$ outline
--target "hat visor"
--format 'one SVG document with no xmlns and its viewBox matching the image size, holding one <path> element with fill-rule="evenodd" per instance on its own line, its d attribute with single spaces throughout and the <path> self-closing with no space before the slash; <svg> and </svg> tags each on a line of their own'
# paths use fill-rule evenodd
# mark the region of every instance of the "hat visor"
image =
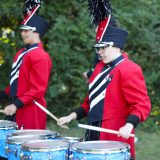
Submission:
<svg viewBox="0 0 160 160">
<path fill-rule="evenodd" d="M 22 30 L 29 30 L 36 31 L 36 29 L 37 28 L 24 25 L 20 25 L 22 26 L 18 27 Z"/>
<path fill-rule="evenodd" d="M 113 46 L 114 44 L 114 42 L 98 42 L 100 43 L 96 43 L 94 47 L 97 48 L 103 47 L 108 46 L 106 45 Z"/>
</svg>

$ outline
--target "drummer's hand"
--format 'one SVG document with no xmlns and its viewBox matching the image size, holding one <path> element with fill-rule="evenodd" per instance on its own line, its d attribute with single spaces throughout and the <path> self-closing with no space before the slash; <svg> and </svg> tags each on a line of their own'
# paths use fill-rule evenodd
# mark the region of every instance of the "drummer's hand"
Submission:
<svg viewBox="0 0 160 160">
<path fill-rule="evenodd" d="M 12 115 L 16 113 L 17 109 L 17 107 L 13 104 L 7 106 L 3 109 L 5 110 L 2 110 L 3 113 L 7 115 Z"/>
<path fill-rule="evenodd" d="M 68 116 L 59 118 L 59 119 L 57 123 L 60 127 L 61 126 L 67 123 L 68 123 L 73 120 L 77 118 L 77 114 L 74 112 L 69 115 Z"/>
<path fill-rule="evenodd" d="M 126 139 L 128 139 L 130 134 L 131 134 L 133 127 L 134 126 L 130 123 L 126 123 L 124 126 L 119 129 L 119 135 L 118 133 L 119 138 L 120 136 Z"/>
<path fill-rule="evenodd" d="M 83 71 L 83 77 L 85 80 L 88 85 L 89 79 L 89 78 L 87 74 L 89 71 L 85 71 L 84 73 Z"/>
</svg>

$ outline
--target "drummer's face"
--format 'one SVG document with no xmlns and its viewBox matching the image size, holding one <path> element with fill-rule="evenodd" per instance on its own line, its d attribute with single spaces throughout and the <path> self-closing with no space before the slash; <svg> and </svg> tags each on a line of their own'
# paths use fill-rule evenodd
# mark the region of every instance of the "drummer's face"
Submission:
<svg viewBox="0 0 160 160">
<path fill-rule="evenodd" d="M 23 41 L 25 44 L 29 44 L 30 45 L 35 43 L 34 40 L 36 36 L 36 33 L 30 30 L 22 30 L 21 32 L 21 36 L 23 40 Z"/>
<path fill-rule="evenodd" d="M 112 53 L 111 52 L 112 46 L 107 46 L 109 45 L 102 47 L 99 48 L 99 50 L 97 50 L 97 52 L 100 58 L 104 63 L 108 63 L 110 60 L 111 55 Z"/>
</svg>

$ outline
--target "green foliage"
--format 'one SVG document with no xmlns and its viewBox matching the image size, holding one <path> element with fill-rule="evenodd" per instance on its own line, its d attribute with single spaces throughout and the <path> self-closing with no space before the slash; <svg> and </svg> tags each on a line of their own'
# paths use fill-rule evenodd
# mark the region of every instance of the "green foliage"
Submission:
<svg viewBox="0 0 160 160">
<path fill-rule="evenodd" d="M 48 47 L 49 52 L 53 58 L 53 67 L 52 76 L 50 84 L 49 91 L 48 95 L 52 97 L 52 99 L 48 99 L 49 106 L 55 106 L 52 113 L 58 113 L 58 115 L 64 115 L 64 112 L 70 112 L 71 109 L 80 105 L 85 93 L 84 91 L 87 89 L 87 85 L 85 83 L 83 79 L 82 74 L 85 70 L 91 66 L 91 62 L 89 62 L 89 59 L 92 55 L 93 50 L 91 47 L 94 43 L 94 36 L 93 31 L 89 25 L 91 24 L 89 22 L 88 24 L 89 18 L 87 15 L 87 10 L 84 9 L 80 11 L 79 8 L 81 6 L 85 7 L 85 5 L 75 1 L 65 2 L 58 4 L 54 2 L 52 6 L 47 9 L 51 11 L 53 7 L 56 8 L 52 13 L 53 18 L 54 16 L 53 24 L 48 33 L 48 35 L 53 35 L 47 37 Z M 59 110 L 63 110 L 63 112 L 59 113 Z M 66 6 L 69 6 L 67 10 L 66 11 Z M 88 40 L 91 39 L 91 41 Z"/>
<path fill-rule="evenodd" d="M 57 1 L 53 0 L 44 0 L 44 3 L 41 8 L 39 14 L 49 21 L 50 25 L 49 30 L 44 38 L 44 42 L 46 49 L 51 55 L 53 62 L 53 67 L 48 90 L 46 97 L 48 104 L 48 109 L 53 113 L 58 116 L 66 115 L 68 113 L 74 108 L 80 105 L 87 92 L 87 86 L 81 74 L 92 66 L 94 55 L 94 51 L 93 47 L 95 39 L 95 28 L 92 27 L 90 21 L 87 11 L 86 2 L 83 3 L 78 0 L 66 0 L 68 1 L 61 0 Z M 130 58 L 137 63 L 142 66 L 152 104 L 151 120 L 146 122 L 144 128 L 147 129 L 150 125 L 152 126 L 156 124 L 158 126 L 160 122 L 160 101 L 159 97 L 160 89 L 159 85 L 160 73 L 159 71 L 160 67 L 159 60 L 160 62 L 160 46 L 159 48 L 160 40 L 159 36 L 160 34 L 160 0 L 139 0 L 135 1 L 127 0 L 116 0 L 112 2 L 113 13 L 117 19 L 120 26 L 128 30 L 129 35 L 126 47 L 126 51 L 128 52 Z M 6 84 L 7 86 L 12 57 L 21 45 L 21 43 L 18 31 L 18 27 L 22 19 L 21 8 L 23 4 L 23 0 L 8 0 L 6 4 L 4 0 L 0 0 L 0 32 L 3 27 L 8 27 L 15 31 L 15 37 L 8 36 L 9 42 L 4 44 L 4 40 L 0 40 L 0 54 L 3 58 L 4 62 L 0 67 L 0 89 L 3 89 Z"/>
</svg>

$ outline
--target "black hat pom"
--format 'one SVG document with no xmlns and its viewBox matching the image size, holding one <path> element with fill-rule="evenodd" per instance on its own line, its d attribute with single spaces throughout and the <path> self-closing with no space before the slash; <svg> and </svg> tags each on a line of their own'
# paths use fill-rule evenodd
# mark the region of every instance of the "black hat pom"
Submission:
<svg viewBox="0 0 160 160">
<path fill-rule="evenodd" d="M 42 4 L 42 0 L 24 0 L 24 4 L 22 10 L 22 11 L 24 15 L 24 16 L 31 13 L 29 12 L 32 12 L 33 8 L 36 8 L 37 6 Z"/>
<path fill-rule="evenodd" d="M 98 26 L 100 22 L 110 15 L 112 11 L 110 1 L 108 0 L 88 0 L 88 8 L 89 16 L 91 17 L 91 21 L 93 25 Z"/>
</svg>

